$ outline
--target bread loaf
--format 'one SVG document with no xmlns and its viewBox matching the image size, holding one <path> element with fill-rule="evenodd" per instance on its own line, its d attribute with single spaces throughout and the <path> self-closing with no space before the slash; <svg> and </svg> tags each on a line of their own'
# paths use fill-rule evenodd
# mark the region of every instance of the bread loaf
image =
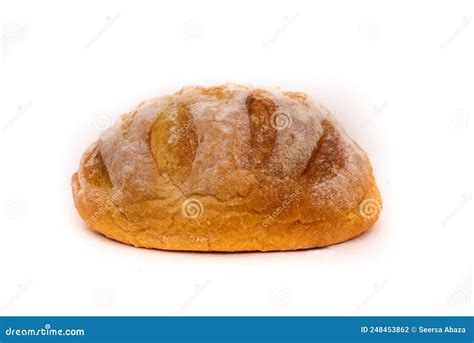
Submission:
<svg viewBox="0 0 474 343">
<path fill-rule="evenodd" d="M 72 186 L 76 208 L 88 227 L 112 239 L 139 247 L 176 250 L 229 252 L 291 250 L 321 247 L 345 241 L 359 235 L 370 228 L 377 219 L 381 208 L 381 200 L 367 155 L 339 126 L 327 110 L 302 93 L 258 89 L 247 86 L 229 84 L 216 87 L 186 87 L 174 94 L 145 101 L 132 111 L 122 116 L 115 125 L 105 130 L 83 155 L 78 172 L 73 175 Z"/>
</svg>

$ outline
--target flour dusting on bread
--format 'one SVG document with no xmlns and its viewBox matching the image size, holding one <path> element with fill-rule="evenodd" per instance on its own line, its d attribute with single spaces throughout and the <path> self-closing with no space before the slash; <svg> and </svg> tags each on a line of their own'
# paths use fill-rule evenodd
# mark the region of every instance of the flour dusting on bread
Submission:
<svg viewBox="0 0 474 343">
<path fill-rule="evenodd" d="M 362 218 L 356 214 L 359 203 L 369 196 L 380 200 L 367 155 L 344 131 L 335 121 L 328 110 L 302 93 L 260 89 L 236 84 L 214 87 L 186 87 L 172 95 L 146 100 L 131 112 L 123 116 L 115 125 L 103 132 L 98 141 L 86 154 L 100 157 L 90 169 L 99 168 L 110 181 L 106 187 L 93 180 L 100 173 L 78 173 L 75 200 L 81 215 L 90 217 L 91 206 L 84 203 L 90 197 L 97 199 L 108 193 L 115 195 L 111 201 L 115 208 L 108 209 L 101 219 L 91 225 L 94 229 L 116 239 L 136 245 L 167 249 L 235 251 L 248 250 L 284 250 L 327 245 L 348 239 L 369 228 L 377 218 Z M 181 217 L 181 205 L 187 199 L 197 200 L 202 207 L 203 215 L 191 220 Z M 261 226 L 262 220 L 272 215 L 272 226 Z M 289 197 L 293 200 L 281 208 Z"/>
</svg>

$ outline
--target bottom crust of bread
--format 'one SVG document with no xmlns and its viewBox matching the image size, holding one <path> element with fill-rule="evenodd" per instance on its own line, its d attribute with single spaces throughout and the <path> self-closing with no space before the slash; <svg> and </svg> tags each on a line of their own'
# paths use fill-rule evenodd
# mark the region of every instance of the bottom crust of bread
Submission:
<svg viewBox="0 0 474 343">
<path fill-rule="evenodd" d="M 381 198 L 372 175 L 367 192 L 357 205 L 352 208 L 326 220 L 304 223 L 297 220 L 289 221 L 276 220 L 270 225 L 261 225 L 264 217 L 248 220 L 246 216 L 232 216 L 225 220 L 225 225 L 214 226 L 209 222 L 203 235 L 203 222 L 192 219 L 173 224 L 164 231 L 154 222 L 148 222 L 143 217 L 138 220 L 132 220 L 116 206 L 110 180 L 97 148 L 97 144 L 93 144 L 84 155 L 79 172 L 74 174 L 72 178 L 73 195 L 76 208 L 88 227 L 97 232 L 114 240 L 137 247 L 152 248 L 165 250 L 186 251 L 238 252 L 249 251 L 287 251 L 323 247 L 343 242 L 358 236 L 368 230 L 376 221 L 381 208 Z M 369 209 L 361 208 L 366 200 L 370 200 Z M 255 217 L 255 212 L 247 215 Z M 281 217 L 286 216 L 283 209 Z M 247 225 L 250 221 L 254 225 Z"/>
</svg>

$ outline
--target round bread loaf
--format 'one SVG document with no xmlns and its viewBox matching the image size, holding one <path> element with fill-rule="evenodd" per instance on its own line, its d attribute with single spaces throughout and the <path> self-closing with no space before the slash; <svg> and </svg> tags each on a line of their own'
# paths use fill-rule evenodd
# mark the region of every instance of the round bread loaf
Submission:
<svg viewBox="0 0 474 343">
<path fill-rule="evenodd" d="M 228 84 L 220 87 L 187 87 L 174 94 L 145 101 L 132 111 L 122 116 L 114 126 L 104 131 L 97 142 L 93 143 L 83 155 L 79 170 L 72 178 L 73 194 L 77 211 L 90 228 L 112 239 L 139 247 L 173 250 L 234 252 L 239 251 L 266 251 L 303 249 L 326 246 L 348 240 L 369 229 L 377 219 L 381 208 L 381 200 L 367 155 L 335 122 L 329 112 L 302 93 L 258 89 L 247 86 Z"/>
</svg>

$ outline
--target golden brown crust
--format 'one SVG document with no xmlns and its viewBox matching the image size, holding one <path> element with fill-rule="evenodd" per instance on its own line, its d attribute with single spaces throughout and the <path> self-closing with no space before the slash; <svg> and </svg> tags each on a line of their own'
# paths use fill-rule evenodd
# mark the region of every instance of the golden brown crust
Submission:
<svg viewBox="0 0 474 343">
<path fill-rule="evenodd" d="M 106 132 L 84 153 L 79 170 L 72 178 L 73 195 L 78 212 L 90 228 L 113 239 L 139 247 L 173 250 L 208 251 L 265 251 L 302 249 L 326 246 L 350 239 L 369 229 L 377 219 L 381 208 L 381 200 L 367 156 L 335 123 L 329 113 L 302 93 L 269 91 L 236 85 L 226 85 L 212 88 L 194 87 L 185 88 L 174 95 L 145 101 Z"/>
</svg>

